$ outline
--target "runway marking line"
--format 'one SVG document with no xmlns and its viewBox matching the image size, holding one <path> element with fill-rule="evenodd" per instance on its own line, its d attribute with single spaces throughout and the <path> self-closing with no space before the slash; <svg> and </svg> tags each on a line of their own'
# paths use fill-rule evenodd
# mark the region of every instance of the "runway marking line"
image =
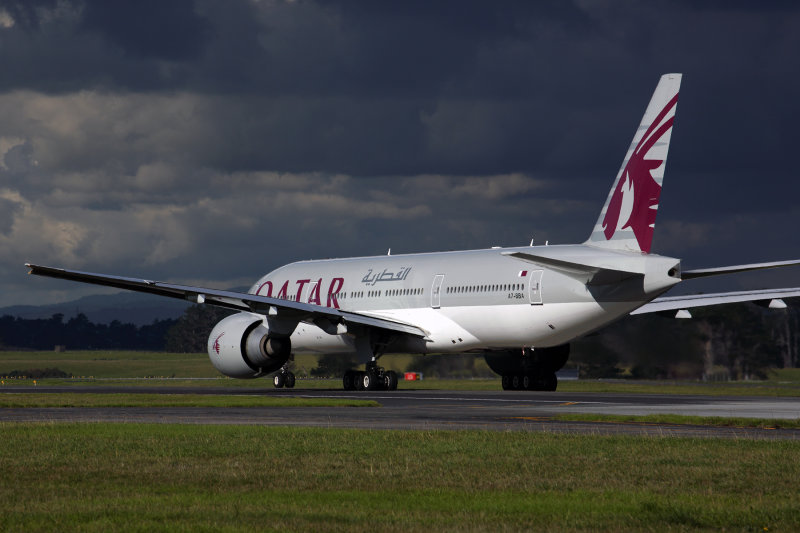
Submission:
<svg viewBox="0 0 800 533">
<path fill-rule="evenodd" d="M 485 402 L 508 403 L 522 403 L 539 404 L 543 403 L 554 404 L 563 404 L 564 402 L 560 400 L 523 399 L 481 398 L 461 398 L 455 399 L 451 397 L 425 397 L 399 396 L 381 396 L 341 395 L 291 395 L 300 398 L 336 398 L 359 399 L 368 399 L 377 400 L 381 399 L 396 400 L 419 400 L 467 402 Z M 594 401 L 573 402 L 576 403 L 603 405 L 610 402 Z"/>
</svg>

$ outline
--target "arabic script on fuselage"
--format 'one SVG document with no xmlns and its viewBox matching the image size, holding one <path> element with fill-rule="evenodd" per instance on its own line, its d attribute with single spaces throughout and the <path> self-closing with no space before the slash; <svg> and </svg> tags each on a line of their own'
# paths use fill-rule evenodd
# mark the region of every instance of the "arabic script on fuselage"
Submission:
<svg viewBox="0 0 800 533">
<path fill-rule="evenodd" d="M 368 286 L 373 286 L 379 282 L 404 281 L 407 277 L 412 269 L 412 267 L 402 267 L 395 273 L 383 268 L 383 271 L 379 273 L 372 270 L 374 269 L 369 269 L 362 279 L 361 282 Z"/>
</svg>

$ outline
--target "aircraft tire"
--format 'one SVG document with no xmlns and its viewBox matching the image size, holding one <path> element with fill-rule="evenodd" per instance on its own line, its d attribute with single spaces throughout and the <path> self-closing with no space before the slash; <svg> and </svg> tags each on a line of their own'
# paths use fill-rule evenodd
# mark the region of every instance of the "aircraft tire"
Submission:
<svg viewBox="0 0 800 533">
<path fill-rule="evenodd" d="M 507 374 L 503 374 L 501 378 L 502 389 L 505 390 L 510 390 L 512 389 L 511 382 L 511 376 Z"/>
<path fill-rule="evenodd" d="M 356 391 L 361 391 L 365 390 L 364 385 L 364 381 L 363 377 L 366 372 L 358 371 L 354 371 L 354 383 Z"/>
<path fill-rule="evenodd" d="M 294 387 L 296 383 L 296 379 L 295 375 L 291 372 L 287 372 L 285 376 L 285 382 L 284 386 L 287 388 L 294 388 Z"/>
<path fill-rule="evenodd" d="M 273 376 L 273 384 L 275 388 L 283 388 L 285 384 L 285 378 L 283 374 L 282 373 L 278 373 Z"/>
<path fill-rule="evenodd" d="M 520 374 L 516 374 L 512 376 L 511 380 L 512 390 L 521 390 L 523 387 L 523 378 Z"/>
<path fill-rule="evenodd" d="M 357 372 L 352 370 L 348 370 L 344 373 L 343 380 L 343 387 L 345 391 L 352 391 L 356 390 L 356 386 Z"/>
<path fill-rule="evenodd" d="M 525 374 L 522 378 L 522 389 L 527 390 L 535 390 L 535 377 L 529 374 Z"/>
<path fill-rule="evenodd" d="M 397 373 L 391 370 L 384 373 L 384 384 L 385 390 L 389 391 L 393 391 L 397 389 L 398 384 L 398 380 Z"/>
<path fill-rule="evenodd" d="M 376 390 L 378 387 L 378 383 L 377 376 L 370 372 L 364 372 L 361 377 L 362 389 L 368 391 Z"/>
</svg>

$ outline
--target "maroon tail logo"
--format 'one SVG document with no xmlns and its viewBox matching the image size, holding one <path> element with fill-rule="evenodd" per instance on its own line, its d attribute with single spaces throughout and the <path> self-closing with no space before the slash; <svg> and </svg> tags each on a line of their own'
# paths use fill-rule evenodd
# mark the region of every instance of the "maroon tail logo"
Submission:
<svg viewBox="0 0 800 533">
<path fill-rule="evenodd" d="M 610 240 L 616 232 L 626 192 L 633 197 L 629 218 L 620 229 L 632 228 L 640 249 L 648 254 L 651 247 L 656 211 L 653 207 L 658 205 L 661 187 L 652 176 L 652 171 L 663 164 L 664 159 L 644 159 L 651 149 L 673 125 L 674 116 L 662 124 L 663 119 L 677 103 L 678 94 L 676 94 L 654 120 L 632 153 L 630 158 L 614 191 L 602 223 L 606 239 Z"/>
</svg>

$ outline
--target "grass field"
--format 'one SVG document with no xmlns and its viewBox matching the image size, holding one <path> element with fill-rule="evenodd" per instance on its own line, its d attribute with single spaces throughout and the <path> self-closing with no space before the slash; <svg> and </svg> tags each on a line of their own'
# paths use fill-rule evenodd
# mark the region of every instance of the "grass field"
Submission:
<svg viewBox="0 0 800 533">
<path fill-rule="evenodd" d="M 432 531 L 537 530 L 580 531 L 680 531 L 687 530 L 800 531 L 799 442 L 658 437 L 561 435 L 544 433 L 461 431 L 381 431 L 275 427 L 118 424 L 38 424 L 0 423 L 0 531 Z M 163 354 L 132 352 L 0 353 L 0 375 L 11 370 L 53 367 L 92 378 L 39 380 L 37 385 L 79 384 L 210 385 L 272 388 L 270 381 L 219 378 L 204 354 Z M 235 407 L 272 405 L 283 397 L 132 394 L 0 394 L 0 407 L 196 406 Z M 715 384 L 650 382 L 561 382 L 558 390 L 702 394 L 800 395 L 800 371 L 787 369 L 764 382 Z M 499 379 L 477 380 L 427 380 L 400 384 L 403 388 L 499 389 Z M 683 417 L 653 423 L 770 424 L 766 421 L 705 420 Z M 341 388 L 339 380 L 298 381 L 298 387 Z M 6 380 L 4 386 L 31 385 L 31 379 Z M 140 378 L 171 375 L 178 379 Z"/>
<path fill-rule="evenodd" d="M 219 407 L 223 408 L 234 407 L 374 407 L 381 405 L 372 400 L 321 398 L 267 397 L 252 395 L 211 395 L 189 394 L 140 394 L 118 393 L 89 394 L 73 393 L 41 394 L 33 393 L 0 394 L 0 408 L 38 408 L 61 407 Z"/>
<path fill-rule="evenodd" d="M 114 378 L 155 377 L 214 378 L 221 377 L 211 364 L 207 353 L 190 354 L 129 351 L 69 351 L 65 352 L 43 351 L 38 352 L 0 351 L 0 377 L 13 371 L 35 368 L 58 368 L 77 377 Z M 294 362 L 295 372 L 300 376 L 309 374 L 311 369 L 316 368 L 318 357 L 311 355 L 297 355 Z M 414 356 L 406 355 L 392 355 L 381 358 L 381 364 L 390 370 L 403 371 Z"/>
<path fill-rule="evenodd" d="M 0 352 L 0 377 L 17 370 L 56 368 L 74 375 L 74 379 L 46 379 L 36 381 L 41 386 L 77 383 L 84 385 L 93 383 L 102 384 L 116 383 L 131 386 L 141 385 L 253 387 L 272 388 L 271 379 L 245 380 L 230 379 L 220 375 L 209 362 L 207 354 L 185 354 L 113 351 L 77 351 L 64 353 L 48 352 Z M 782 369 L 771 372 L 769 380 L 760 381 L 704 383 L 689 381 L 584 380 L 577 381 L 560 381 L 558 390 L 565 392 L 593 392 L 765 396 L 800 396 L 800 369 Z M 401 381 L 400 388 L 408 389 L 479 390 L 500 390 L 500 378 L 486 379 L 426 379 L 416 382 Z M 296 388 L 342 388 L 340 379 L 300 379 Z M 414 358 L 408 355 L 392 355 L 381 358 L 381 365 L 402 372 Z M 317 366 L 316 356 L 298 356 L 294 362 L 299 376 Z M 30 385 L 32 380 L 3 380 L 1 386 Z"/>
<path fill-rule="evenodd" d="M 0 424 L 4 442 L 0 450 L 0 529 L 8 531 L 253 531 L 480 531 L 489 530 L 629 531 L 675 530 L 791 531 L 800 529 L 800 502 L 796 480 L 800 478 L 800 442 L 556 435 L 537 433 L 374 431 L 224 426 L 195 426 L 84 424 Z"/>
</svg>

